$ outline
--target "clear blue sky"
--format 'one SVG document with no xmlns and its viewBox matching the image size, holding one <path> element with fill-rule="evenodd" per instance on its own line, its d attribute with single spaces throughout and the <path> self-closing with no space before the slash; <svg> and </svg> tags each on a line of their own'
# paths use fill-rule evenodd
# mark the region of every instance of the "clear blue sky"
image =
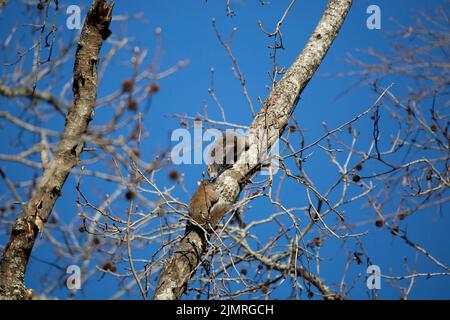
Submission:
<svg viewBox="0 0 450 320">
<path fill-rule="evenodd" d="M 174 114 L 194 114 L 202 111 L 203 99 L 208 103 L 210 117 L 219 119 L 220 115 L 208 95 L 211 68 L 215 68 L 215 90 L 226 111 L 228 122 L 250 125 L 252 119 L 241 91 L 241 86 L 231 72 L 232 63 L 216 38 L 210 20 L 215 17 L 219 31 L 227 38 L 232 28 L 236 26 L 232 49 L 237 58 L 255 108 L 259 109 L 258 96 L 264 99 L 268 93 L 266 86 L 270 85 L 268 74 L 272 69 L 268 46 L 272 41 L 259 31 L 258 20 L 262 21 L 266 30 L 272 30 L 290 1 L 286 0 L 272 0 L 270 5 L 261 6 L 258 0 L 231 1 L 237 15 L 229 19 L 225 13 L 225 0 L 165 1 L 129 1 L 116 1 L 113 14 L 132 16 L 142 11 L 148 25 L 133 19 L 126 25 L 126 31 L 136 45 L 151 50 L 155 47 L 153 30 L 158 27 L 162 28 L 163 50 L 160 69 L 165 69 L 184 59 L 189 59 L 190 65 L 160 82 L 161 91 L 154 98 L 151 111 L 143 121 L 150 134 L 143 146 L 148 160 L 157 152 L 167 148 L 170 131 L 178 127 L 179 121 L 170 117 Z M 344 62 L 345 56 L 359 48 L 375 48 L 380 51 L 389 52 L 392 41 L 386 35 L 397 28 L 391 18 L 410 24 L 417 17 L 415 9 L 432 8 L 446 1 L 376 1 L 356 0 L 342 29 L 316 75 L 306 88 L 294 114 L 305 132 L 307 142 L 313 141 L 323 133 L 322 122 L 326 121 L 332 129 L 369 107 L 377 97 L 366 84 L 361 84 L 340 98 L 335 99 L 355 82 L 355 78 L 336 78 L 325 74 L 348 71 L 353 68 Z M 279 52 L 279 65 L 288 67 L 301 50 L 320 17 L 327 1 L 298 0 L 282 27 L 285 50 Z M 450 264 L 450 253 L 447 245 L 450 239 L 448 232 L 450 219 L 446 213 L 447 204 L 441 217 L 434 211 L 423 210 L 406 221 L 409 236 L 427 248 L 445 263 Z M 387 230 L 367 226 L 370 232 L 365 241 L 365 247 L 374 263 L 380 266 L 383 274 L 405 275 L 403 256 L 412 264 L 416 254 L 400 240 L 391 236 Z M 320 256 L 328 258 L 321 265 L 321 274 L 330 286 L 339 285 L 345 260 L 341 242 L 329 239 Z M 446 278 L 419 279 L 409 298 L 419 299 L 450 299 L 450 279 Z M 132 75 L 132 68 L 124 68 L 120 60 L 130 59 L 130 51 L 119 55 L 108 71 L 99 89 L 99 97 L 104 96 L 119 87 L 122 80 Z M 11 0 L 2 16 L 0 38 L 3 42 L 10 27 L 18 22 L 27 23 L 23 5 Z M 115 288 L 112 280 L 98 276 L 76 298 L 109 298 Z M 76 214 L 74 181 L 71 177 L 66 185 L 63 197 L 59 199 L 56 208 L 66 221 L 71 221 Z M 323 171 L 321 163 L 328 160 L 321 158 L 309 165 L 309 173 L 319 187 L 325 188 L 333 179 L 333 174 Z M 377 3 L 382 9 L 382 30 L 368 30 L 366 26 L 366 7 Z M 195 189 L 195 182 L 200 179 L 203 165 L 176 168 L 185 173 L 185 184 L 192 193 Z M 42 272 L 49 272 L 48 266 L 32 260 L 27 275 L 27 285 L 34 288 Z M 293 184 L 283 197 L 288 206 L 302 206 L 307 203 L 303 191 L 298 197 Z M 29 177 L 30 171 L 19 165 L 1 163 L 1 167 L 15 171 L 10 179 L 17 180 Z M 5 129 L 0 128 L 2 139 L 2 153 L 15 150 L 11 146 L 16 136 Z M 383 281 L 380 296 L 386 299 L 398 299 L 399 291 Z M 369 295 L 361 278 L 349 297 L 356 299 L 366 299 Z M 440 271 L 423 256 L 418 256 L 418 271 Z M 33 254 L 53 261 L 43 238 Z M 92 124 L 106 123 L 109 119 L 106 111 L 99 110 Z M 72 4 L 81 4 L 83 17 L 90 2 L 61 0 L 62 7 Z M 270 297 L 275 298 L 288 298 L 291 292 L 286 285 Z M 358 272 L 365 273 L 365 265 L 351 268 L 347 277 L 352 280 Z M 15 114 L 14 105 L 1 98 L 2 107 Z M 57 297 L 66 298 L 67 290 L 63 286 L 54 292 Z M 255 212 L 268 215 L 263 204 L 255 203 Z M 97 188 L 105 193 L 113 188 L 101 181 Z M 112 40 L 120 31 L 117 22 L 112 22 Z M 59 122 L 47 123 L 47 128 L 61 128 L 63 122 L 58 118 Z M 373 216 L 372 212 L 355 207 L 362 216 Z M 362 134 L 362 143 L 369 143 L 370 131 Z M 65 30 L 67 38 L 76 36 L 76 31 Z M 61 11 L 59 21 L 62 29 L 65 17 Z M 107 45 L 101 50 L 103 57 L 111 46 Z M 70 62 L 67 66 L 67 78 L 71 78 Z M 50 271 L 51 277 L 62 276 L 58 272 Z M 394 89 L 403 92 L 401 81 Z M 12 70 L 1 66 L 3 75 Z M 3 181 L 0 185 L 0 193 L 6 191 Z M 187 196 L 180 191 L 179 196 L 187 202 Z M 125 298 L 139 298 L 138 294 L 130 294 Z M 353 221 L 361 221 L 359 217 L 352 215 Z M 251 215 L 244 220 L 251 221 Z M 152 254 L 151 247 L 146 254 Z M 0 237 L 2 245 L 6 241 Z M 64 260 L 61 265 L 70 263 Z"/>
</svg>

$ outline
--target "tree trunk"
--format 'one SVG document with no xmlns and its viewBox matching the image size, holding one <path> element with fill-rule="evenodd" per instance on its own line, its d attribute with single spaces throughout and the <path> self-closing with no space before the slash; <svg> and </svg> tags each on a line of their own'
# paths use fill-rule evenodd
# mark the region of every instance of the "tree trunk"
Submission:
<svg viewBox="0 0 450 320">
<path fill-rule="evenodd" d="M 0 263 L 0 299 L 30 299 L 32 295 L 31 289 L 26 289 L 24 283 L 24 276 L 29 258 L 37 236 L 42 230 L 57 200 L 61 195 L 62 188 L 72 168 L 78 164 L 84 144 L 84 135 L 93 116 L 93 111 L 96 100 L 98 83 L 97 78 L 99 59 L 99 53 L 103 42 L 110 34 L 109 26 L 112 16 L 113 2 L 109 4 L 104 0 L 95 0 L 88 13 L 81 32 L 75 57 L 73 86 L 74 102 L 67 114 L 64 130 L 55 155 L 40 178 L 28 202 L 23 205 L 22 211 L 13 226 L 10 238 L 4 250 Z"/>
</svg>

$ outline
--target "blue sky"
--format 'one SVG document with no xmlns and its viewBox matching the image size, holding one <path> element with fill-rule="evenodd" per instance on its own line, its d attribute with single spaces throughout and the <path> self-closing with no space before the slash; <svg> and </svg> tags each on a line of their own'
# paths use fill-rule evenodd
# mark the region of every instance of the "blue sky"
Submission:
<svg viewBox="0 0 450 320">
<path fill-rule="evenodd" d="M 150 113 L 144 118 L 144 126 L 150 133 L 143 142 L 146 160 L 150 160 L 154 154 L 167 148 L 171 131 L 179 126 L 179 120 L 173 118 L 172 114 L 187 114 L 193 116 L 202 110 L 204 100 L 208 105 L 208 115 L 219 120 L 220 114 L 208 94 L 211 67 L 215 69 L 215 86 L 216 94 L 225 108 L 228 122 L 250 125 L 252 119 L 239 83 L 232 73 L 232 63 L 215 36 L 211 23 L 213 17 L 221 34 L 227 38 L 233 27 L 238 27 L 231 46 L 238 61 L 255 109 L 259 109 L 258 97 L 267 97 L 272 63 L 269 57 L 271 40 L 259 31 L 258 20 L 262 21 L 266 30 L 272 30 L 290 1 L 274 0 L 263 6 L 256 0 L 231 1 L 237 15 L 231 18 L 226 16 L 224 0 L 175 1 L 117 1 L 112 14 L 133 16 L 141 11 L 148 24 L 131 18 L 124 31 L 131 36 L 134 44 L 152 51 L 155 47 L 154 29 L 158 27 L 162 29 L 162 56 L 159 69 L 163 70 L 187 58 L 190 62 L 188 66 L 159 82 L 161 90 L 154 98 Z M 322 122 L 326 121 L 331 128 L 336 127 L 369 107 L 377 97 L 367 84 L 361 83 L 345 94 L 340 95 L 355 83 L 356 79 L 351 77 L 336 77 L 328 75 L 355 69 L 343 61 L 348 53 L 356 54 L 357 49 L 375 48 L 382 52 L 391 52 L 392 39 L 388 39 L 388 33 L 397 30 L 392 18 L 407 24 L 417 18 L 416 9 L 432 8 L 446 1 L 376 1 L 356 0 L 338 36 L 318 71 L 303 93 L 294 115 L 304 130 L 307 144 L 323 134 Z M 282 27 L 285 50 L 279 52 L 279 65 L 288 67 L 300 52 L 323 12 L 326 1 L 302 0 L 295 4 Z M 408 235 L 446 263 L 450 262 L 448 226 L 450 222 L 445 204 L 442 215 L 432 210 L 424 210 L 407 220 Z M 416 252 L 386 230 L 367 226 L 370 232 L 365 241 L 365 247 L 374 263 L 380 266 L 383 274 L 406 274 L 403 257 L 407 257 L 409 262 L 414 261 Z M 328 285 L 339 285 L 344 265 L 342 243 L 328 239 L 321 255 L 327 258 L 321 266 L 321 273 Z M 99 88 L 99 98 L 119 88 L 121 82 L 132 74 L 132 68 L 123 64 L 130 56 L 130 50 L 124 50 L 110 66 Z M 450 280 L 446 278 L 421 279 L 417 282 L 409 298 L 418 299 L 450 299 Z M 20 21 L 24 24 L 27 20 L 23 6 L 12 0 L 2 15 L 0 38 L 3 42 L 10 27 Z M 56 208 L 65 221 L 70 222 L 76 214 L 74 180 L 71 176 L 63 191 L 64 195 L 58 202 Z M 109 298 L 116 287 L 107 277 L 93 281 L 77 298 Z M 323 189 L 333 181 L 334 173 L 324 170 L 322 166 L 326 159 L 319 155 L 307 164 L 310 176 Z M 204 166 L 199 164 L 176 168 L 185 173 L 185 184 L 190 192 L 194 192 Z M 380 5 L 382 17 L 382 30 L 370 30 L 366 28 L 366 8 L 372 4 Z M 298 188 L 294 183 L 285 189 L 284 200 L 288 206 L 301 206 L 306 204 L 304 192 L 297 196 Z M 36 286 L 40 275 L 49 267 L 32 260 L 27 275 L 27 286 Z M 28 179 L 31 171 L 17 164 L 1 163 L 2 167 L 13 171 L 12 180 Z M 13 152 L 14 135 L 3 127 L 1 153 Z M 379 297 L 387 299 L 398 299 L 399 291 L 383 281 Z M 366 299 L 369 295 L 361 278 L 349 297 L 356 299 Z M 41 238 L 33 255 L 53 259 L 45 240 Z M 439 271 L 423 255 L 418 257 L 418 271 Z M 105 124 L 109 119 L 108 108 L 97 111 L 92 125 Z M 268 214 L 263 203 L 255 203 L 254 209 L 245 219 L 250 222 L 253 214 Z M 90 2 L 61 0 L 62 7 L 72 4 L 80 4 L 83 17 Z M 270 297 L 275 298 L 288 298 L 290 293 L 287 285 Z M 361 131 L 361 146 L 370 143 L 371 131 Z M 96 182 L 99 192 L 109 192 L 113 187 L 103 182 Z M 407 84 L 400 79 L 392 91 L 402 94 Z M 112 22 L 112 39 L 123 31 L 117 22 Z M 62 127 L 63 121 L 56 118 L 45 127 L 57 129 Z M 366 269 L 355 266 L 348 273 L 349 280 Z M 14 104 L 2 99 L 2 107 L 15 114 Z M 68 295 L 64 287 L 54 292 L 61 299 Z M 65 30 L 64 37 L 76 37 L 77 31 Z M 354 207 L 363 216 L 373 216 L 372 212 Z M 59 24 L 64 28 L 65 15 L 61 12 L 58 18 Z M 2 76 L 11 72 L 11 68 L 1 67 Z M 359 129 L 363 129 L 370 121 L 362 119 Z M 65 67 L 69 79 L 72 71 L 69 63 Z M 105 45 L 101 53 L 103 57 L 111 46 Z M 138 298 L 137 293 L 131 293 L 124 298 Z M 5 192 L 6 186 L 0 182 L 0 193 Z M 179 196 L 187 202 L 187 196 L 180 191 Z M 151 254 L 153 248 L 149 248 L 141 254 Z M 358 216 L 352 215 L 350 219 L 361 220 Z M 270 237 L 270 229 L 262 230 Z M 386 127 L 386 133 L 395 128 Z M 349 247 L 356 248 L 355 244 L 350 242 Z M 385 79 L 386 83 L 397 80 Z"/>
</svg>

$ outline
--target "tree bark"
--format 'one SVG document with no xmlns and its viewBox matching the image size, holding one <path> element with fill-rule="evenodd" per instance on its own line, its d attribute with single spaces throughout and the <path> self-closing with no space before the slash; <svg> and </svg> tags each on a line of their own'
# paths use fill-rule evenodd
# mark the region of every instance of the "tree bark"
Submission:
<svg viewBox="0 0 450 320">
<path fill-rule="evenodd" d="M 215 187 L 219 190 L 221 195 L 217 205 L 222 205 L 229 210 L 237 202 L 240 192 L 250 176 L 261 168 L 261 163 L 257 161 L 247 161 L 260 154 L 260 146 L 264 144 L 259 133 L 262 131 L 267 133 L 263 138 L 267 140 L 268 147 L 274 143 L 282 134 L 296 106 L 302 92 L 320 65 L 343 23 L 352 4 L 352 0 L 330 0 L 319 22 L 303 50 L 276 86 L 264 103 L 262 108 L 255 117 L 250 127 L 249 134 L 250 141 L 254 141 L 244 157 L 242 157 L 229 169 L 221 174 L 214 183 Z M 207 239 L 209 235 L 205 235 L 196 228 L 187 231 L 169 262 L 160 275 L 153 299 L 160 300 L 171 300 L 180 299 L 188 284 L 191 277 L 195 272 L 207 247 Z M 311 279 L 315 279 L 313 275 L 308 275 Z M 329 293 L 330 298 L 335 295 Z"/>
<path fill-rule="evenodd" d="M 84 144 L 84 135 L 93 116 L 93 112 L 96 100 L 98 83 L 97 76 L 100 50 L 103 42 L 110 34 L 109 26 L 112 16 L 113 1 L 109 4 L 104 0 L 95 0 L 88 13 L 81 32 L 75 57 L 73 86 L 74 102 L 67 113 L 64 130 L 55 155 L 40 178 L 28 202 L 23 205 L 22 211 L 13 226 L 9 241 L 6 246 L 0 261 L 0 299 L 31 299 L 33 290 L 25 288 L 24 277 L 28 261 L 38 234 L 44 227 L 57 199 L 61 196 L 61 190 L 72 168 L 78 164 Z"/>
</svg>

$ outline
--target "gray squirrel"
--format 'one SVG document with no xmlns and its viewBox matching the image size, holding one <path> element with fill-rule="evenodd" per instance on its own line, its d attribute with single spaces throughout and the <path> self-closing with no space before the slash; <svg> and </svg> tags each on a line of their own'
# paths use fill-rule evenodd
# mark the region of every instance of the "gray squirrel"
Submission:
<svg viewBox="0 0 450 320">
<path fill-rule="evenodd" d="M 224 132 L 221 136 L 217 137 L 208 153 L 208 160 L 207 169 L 209 177 L 212 180 L 216 179 L 219 175 L 236 163 L 242 154 L 249 149 L 249 145 L 247 137 L 230 132 Z"/>
<path fill-rule="evenodd" d="M 216 188 L 214 181 L 221 174 L 235 163 L 245 151 L 249 150 L 249 145 L 247 137 L 233 133 L 227 132 L 216 138 L 208 151 L 207 168 L 209 180 L 201 180 L 199 187 L 192 197 L 188 208 L 190 217 L 196 223 L 188 222 L 186 232 L 194 228 L 200 232 L 205 229 L 210 234 L 213 229 L 228 210 L 227 206 L 219 203 L 220 193 Z"/>
</svg>

